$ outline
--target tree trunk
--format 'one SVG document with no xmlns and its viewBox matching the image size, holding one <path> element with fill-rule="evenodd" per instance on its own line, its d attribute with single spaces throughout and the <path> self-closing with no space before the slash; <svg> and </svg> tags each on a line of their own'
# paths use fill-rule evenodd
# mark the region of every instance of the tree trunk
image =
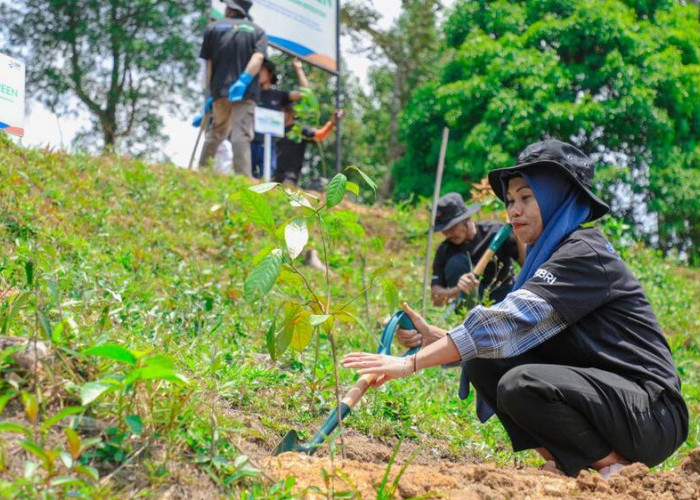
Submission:
<svg viewBox="0 0 700 500">
<path fill-rule="evenodd" d="M 403 149 L 399 141 L 398 134 L 398 116 L 402 108 L 402 104 L 404 100 L 404 77 L 403 70 L 397 67 L 395 71 L 394 80 L 394 95 L 393 93 L 390 112 L 389 133 L 388 169 L 382 180 L 379 196 L 379 200 L 382 201 L 391 198 L 395 184 L 392 174 L 392 167 L 394 163 L 400 159 L 403 154 Z"/>
</svg>

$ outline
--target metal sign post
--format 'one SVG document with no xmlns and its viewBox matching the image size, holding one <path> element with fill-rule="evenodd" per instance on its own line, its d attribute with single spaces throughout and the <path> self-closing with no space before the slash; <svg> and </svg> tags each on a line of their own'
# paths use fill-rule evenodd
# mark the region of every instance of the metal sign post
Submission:
<svg viewBox="0 0 700 500">
<path fill-rule="evenodd" d="M 271 164 L 272 136 L 279 137 L 284 137 L 284 112 L 261 107 L 257 106 L 255 110 L 254 128 L 256 133 L 264 134 L 264 154 L 263 177 L 266 183 L 272 179 Z"/>
</svg>

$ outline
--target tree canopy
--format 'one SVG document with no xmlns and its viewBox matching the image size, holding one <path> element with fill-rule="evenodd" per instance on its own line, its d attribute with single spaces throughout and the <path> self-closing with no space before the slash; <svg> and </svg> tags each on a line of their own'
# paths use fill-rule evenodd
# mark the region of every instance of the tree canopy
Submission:
<svg viewBox="0 0 700 500">
<path fill-rule="evenodd" d="M 177 102 L 193 85 L 197 67 L 196 55 L 201 33 L 193 29 L 202 19 L 208 5 L 206 1 L 165 0 L 156 2 L 145 0 L 49 0 L 27 0 L 0 6 L 0 29 L 6 38 L 7 46 L 2 49 L 27 61 L 27 95 L 59 113 L 75 112 L 76 97 L 90 114 L 93 129 L 82 135 L 87 144 L 100 143 L 94 138 L 101 135 L 104 148 L 113 149 L 123 138 L 131 153 L 145 152 L 157 147 L 162 120 L 160 113 L 163 107 L 177 110 Z"/>
<path fill-rule="evenodd" d="M 407 153 L 394 167 L 398 197 L 408 197 L 410 192 L 430 194 L 443 125 L 452 128 L 442 192 L 457 190 L 467 194 L 469 183 L 477 182 L 491 169 L 512 164 L 517 154 L 530 142 L 550 137 L 571 141 L 599 161 L 598 182 L 604 197 L 611 202 L 614 213 L 635 222 L 638 232 L 665 247 L 678 247 L 698 253 L 689 245 L 700 241 L 700 139 L 700 33 L 697 7 L 672 0 L 615 0 L 611 1 L 565 0 L 492 1 L 460 0 L 443 26 L 449 59 L 441 68 L 440 78 L 417 88 L 403 113 L 401 130 Z"/>
</svg>

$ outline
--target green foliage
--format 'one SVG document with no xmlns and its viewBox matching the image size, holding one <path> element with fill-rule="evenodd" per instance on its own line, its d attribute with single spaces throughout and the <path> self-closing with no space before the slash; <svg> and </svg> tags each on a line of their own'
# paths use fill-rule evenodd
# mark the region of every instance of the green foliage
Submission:
<svg viewBox="0 0 700 500">
<path fill-rule="evenodd" d="M 380 279 L 391 280 L 402 299 L 415 307 L 420 301 L 428 210 L 407 205 L 363 208 L 349 203 L 326 210 L 318 198 L 269 184 L 254 186 L 250 193 L 271 209 L 275 226 L 268 231 L 251 223 L 240 192 L 250 186 L 245 179 L 205 175 L 106 156 L 97 158 L 21 148 L 0 135 L 0 325 L 6 324 L 5 336 L 49 342 L 50 355 L 36 373 L 14 362 L 15 347 L 0 352 L 0 496 L 10 498 L 60 497 L 101 498 L 157 497 L 173 487 L 189 496 L 276 499 L 297 498 L 311 492 L 261 466 L 247 450 L 270 450 L 291 426 L 312 434 L 335 402 L 333 355 L 329 337 L 332 333 L 338 353 L 374 349 L 388 305 Z M 368 392 L 344 423 L 379 446 L 405 442 L 403 449 L 417 445 L 458 461 L 485 461 L 511 466 L 516 459 L 537 465 L 535 453 L 513 454 L 502 426 L 494 418 L 483 426 L 474 415 L 474 400 L 460 401 L 455 395 L 460 372 L 436 368 Z M 602 226 L 642 282 L 663 327 L 681 373 L 691 417 L 688 443 L 660 468 L 676 467 L 700 440 L 700 293 L 698 271 L 639 244 L 623 221 L 607 217 Z M 318 306 L 304 279 L 325 307 L 326 272 L 301 265 L 302 256 L 290 257 L 285 226 L 294 223 L 294 243 L 303 219 L 310 235 L 303 249 L 315 248 L 329 267 L 330 311 Z M 279 274 L 271 290 L 249 302 L 244 299 L 244 284 L 253 269 L 277 248 L 283 254 Z M 266 353 L 276 348 L 287 317 L 292 324 L 289 346 L 312 331 L 310 345 L 301 351 L 288 347 L 271 361 Z M 80 406 L 81 389 L 92 381 L 109 388 L 86 406 Z M 350 485 L 333 491 L 350 496 L 358 492 L 342 471 L 329 469 L 326 476 Z M 455 326 L 442 320 L 442 310 L 428 305 L 428 318 L 444 329 Z M 349 387 L 356 378 L 350 370 L 338 370 L 339 385 Z M 50 326 L 52 342 L 37 318 L 41 310 Z M 46 487 L 47 465 L 53 468 L 54 480 Z M 361 184 L 362 176 L 349 170 L 343 173 Z M 392 469 L 409 454 L 399 453 Z M 178 373 L 191 382 L 179 384 Z M 330 491 L 323 481 L 318 490 Z"/>
<path fill-rule="evenodd" d="M 54 2 L 48 5 L 41 0 L 30 0 L 17 3 L 4 3 L 0 8 L 0 17 L 11 22 L 3 22 L 0 29 L 7 43 L 2 49 L 27 61 L 27 87 L 32 90 L 29 96 L 61 114 L 74 115 L 76 98 L 90 117 L 92 129 L 82 133 L 78 140 L 81 146 L 95 146 L 95 136 L 102 136 L 102 147 L 107 150 L 117 149 L 135 154 L 159 152 L 156 144 L 165 139 L 160 133 L 163 124 L 160 112 L 163 107 L 176 113 L 182 103 L 172 98 L 173 92 L 194 98 L 190 85 L 197 71 L 197 62 L 193 56 L 201 40 L 196 25 L 202 26 L 208 3 L 200 0 L 193 2 L 170 0 L 158 2 L 135 2 L 127 0 Z"/>
<path fill-rule="evenodd" d="M 492 169 L 513 164 L 516 155 L 529 143 L 551 136 L 573 142 L 599 162 L 598 187 L 611 202 L 614 212 L 636 226 L 636 233 L 651 242 L 658 235 L 662 248 L 678 247 L 695 255 L 700 238 L 700 203 L 695 195 L 700 188 L 698 136 L 700 132 L 700 32 L 697 7 L 676 2 L 596 1 L 458 1 L 443 30 L 452 56 L 440 69 L 441 79 L 418 88 L 404 111 L 401 131 L 407 148 L 405 156 L 395 165 L 396 196 L 403 199 L 414 193 L 430 195 L 440 143 L 440 130 L 445 125 L 451 128 L 442 192 L 457 190 L 466 194 L 464 186 L 478 182 Z M 658 227 L 649 227 L 649 212 L 658 215 Z"/>
</svg>

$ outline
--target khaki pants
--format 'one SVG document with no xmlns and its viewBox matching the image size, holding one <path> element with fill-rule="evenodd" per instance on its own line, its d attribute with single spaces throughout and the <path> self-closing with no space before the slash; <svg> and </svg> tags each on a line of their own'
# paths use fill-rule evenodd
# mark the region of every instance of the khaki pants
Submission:
<svg viewBox="0 0 700 500">
<path fill-rule="evenodd" d="M 213 118 L 211 126 L 207 132 L 199 163 L 200 168 L 207 167 L 210 160 L 214 157 L 221 142 L 230 136 L 233 148 L 233 169 L 236 174 L 252 176 L 250 143 L 254 137 L 254 117 L 255 101 L 247 99 L 233 103 L 226 98 L 219 98 L 213 102 Z"/>
</svg>

